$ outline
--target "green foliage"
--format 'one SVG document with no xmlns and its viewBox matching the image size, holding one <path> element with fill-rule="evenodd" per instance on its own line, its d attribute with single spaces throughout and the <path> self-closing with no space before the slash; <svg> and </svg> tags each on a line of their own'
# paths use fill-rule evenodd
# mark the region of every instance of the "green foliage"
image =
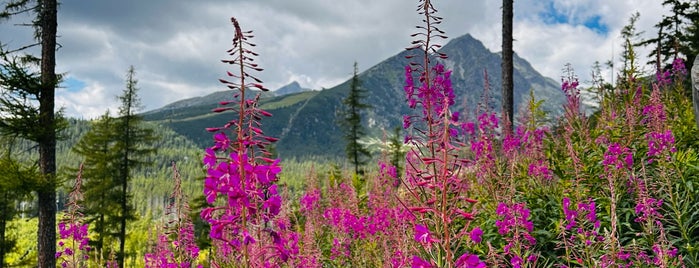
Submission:
<svg viewBox="0 0 699 268">
<path fill-rule="evenodd" d="M 118 170 L 117 161 L 119 160 L 114 150 L 116 135 L 114 131 L 116 122 L 107 112 L 99 119 L 92 122 L 92 127 L 71 150 L 83 158 L 83 192 L 85 199 L 82 204 L 86 217 L 86 222 L 92 226 L 94 236 L 92 246 L 96 252 L 104 255 L 103 248 L 106 239 L 115 238 L 118 228 L 117 218 L 120 213 L 119 201 L 120 195 L 118 182 L 114 177 Z"/>
<path fill-rule="evenodd" d="M 36 267 L 37 261 L 37 228 L 38 218 L 22 218 L 20 219 L 16 219 L 10 222 L 7 236 L 12 240 L 16 241 L 15 244 L 14 250 L 10 252 L 6 255 L 5 264 L 9 267 Z"/>
<path fill-rule="evenodd" d="M 17 204 L 21 202 L 27 201 L 33 187 L 33 182 L 36 182 L 35 178 L 37 175 L 36 167 L 26 165 L 12 158 L 12 140 L 3 140 L 2 145 L 3 151 L 0 155 L 0 266 L 4 266 L 6 254 L 14 249 L 16 244 L 15 238 L 8 237 L 9 222 L 18 214 Z"/>
<path fill-rule="evenodd" d="M 394 130 L 393 134 L 389 136 L 388 143 L 388 152 L 391 165 L 396 168 L 396 172 L 399 176 L 403 174 L 405 158 L 407 151 L 406 147 L 404 145 L 401 133 L 401 128 L 397 126 Z"/>
<path fill-rule="evenodd" d="M 0 47 L 0 113 L 2 117 L 0 121 L 0 134 L 11 137 L 15 137 L 38 143 L 54 133 L 59 132 L 67 127 L 67 123 L 59 112 L 54 126 L 52 127 L 39 124 L 40 107 L 36 105 L 41 95 L 41 91 L 43 86 L 40 75 L 32 70 L 32 65 L 23 61 L 15 56 L 10 58 Z"/>
</svg>

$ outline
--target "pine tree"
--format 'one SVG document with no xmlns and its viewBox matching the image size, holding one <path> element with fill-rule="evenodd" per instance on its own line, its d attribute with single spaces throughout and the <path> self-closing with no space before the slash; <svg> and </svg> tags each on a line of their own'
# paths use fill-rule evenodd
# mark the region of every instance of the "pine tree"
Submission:
<svg viewBox="0 0 699 268">
<path fill-rule="evenodd" d="M 344 138 L 347 142 L 345 151 L 348 158 L 354 167 L 355 175 L 361 175 L 361 166 L 365 164 L 367 160 L 371 156 L 369 150 L 358 141 L 366 134 L 362 123 L 361 110 L 372 107 L 362 101 L 366 96 L 366 91 L 361 87 L 361 83 L 358 77 L 358 71 L 357 64 L 355 61 L 353 76 L 350 83 L 350 88 L 348 96 L 342 101 L 346 109 L 343 114 L 343 118 L 341 124 L 346 130 Z"/>
<path fill-rule="evenodd" d="M 39 169 L 43 182 L 36 187 L 39 211 L 38 228 L 38 266 L 42 268 L 54 268 L 56 264 L 55 256 L 56 248 L 56 142 L 60 119 L 55 112 L 55 89 L 58 82 L 58 77 L 55 71 L 57 26 L 57 0 L 13 0 L 4 2 L 5 8 L 0 14 L 0 19 L 6 19 L 17 14 L 34 13 L 35 17 L 31 25 L 35 31 L 35 38 L 39 42 L 19 49 L 40 45 L 41 49 L 41 56 L 38 60 L 34 57 L 28 56 L 27 59 L 32 59 L 39 63 L 40 70 L 39 83 L 31 82 L 39 85 L 31 91 L 23 91 L 27 94 L 35 96 L 39 106 L 32 110 L 37 116 L 35 121 L 30 121 L 29 129 L 40 127 L 40 131 L 32 134 L 37 138 L 31 141 L 38 143 L 39 155 Z M 28 89 L 27 85 L 23 85 L 18 89 Z M 28 106 L 33 104 L 23 103 Z"/>
<path fill-rule="evenodd" d="M 126 87 L 121 96 L 118 97 L 121 102 L 115 128 L 116 137 L 113 151 L 117 154 L 116 167 L 116 182 L 118 183 L 120 196 L 118 200 L 121 212 L 117 219 L 119 226 L 118 238 L 120 242 L 117 258 L 120 268 L 124 267 L 126 227 L 128 221 L 134 219 L 133 209 L 129 201 L 128 185 L 131 178 L 131 174 L 133 170 L 146 164 L 145 158 L 156 151 L 152 145 L 156 139 L 152 129 L 143 127 L 142 124 L 143 118 L 135 113 L 140 109 L 140 100 L 137 94 L 138 90 L 134 69 L 132 65 L 127 72 L 127 80 Z"/>
</svg>

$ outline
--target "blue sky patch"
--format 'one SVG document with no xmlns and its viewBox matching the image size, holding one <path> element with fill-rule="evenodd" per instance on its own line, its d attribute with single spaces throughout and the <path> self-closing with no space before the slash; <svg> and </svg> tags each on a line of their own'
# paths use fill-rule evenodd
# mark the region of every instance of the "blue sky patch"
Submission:
<svg viewBox="0 0 699 268">
<path fill-rule="evenodd" d="M 583 24 L 584 26 L 597 32 L 597 33 L 604 34 L 606 35 L 609 31 L 607 25 L 601 22 L 602 19 L 600 15 L 596 15 L 592 17 L 587 19 Z"/>
<path fill-rule="evenodd" d="M 84 82 L 71 77 L 68 77 L 62 82 L 61 86 L 69 92 L 76 92 L 82 90 L 86 85 Z"/>
<path fill-rule="evenodd" d="M 609 31 L 608 26 L 602 22 L 602 17 L 599 15 L 595 15 L 591 17 L 584 18 L 576 18 L 557 9 L 554 5 L 553 0 L 547 4 L 546 9 L 539 14 L 545 23 L 550 24 L 568 24 L 576 26 L 578 25 L 582 25 L 589 29 L 594 31 L 599 34 L 606 35 Z"/>
</svg>

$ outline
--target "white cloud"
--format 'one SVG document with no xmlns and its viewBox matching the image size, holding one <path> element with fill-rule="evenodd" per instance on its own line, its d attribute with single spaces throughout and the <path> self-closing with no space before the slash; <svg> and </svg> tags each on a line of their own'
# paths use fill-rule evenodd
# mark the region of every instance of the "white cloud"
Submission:
<svg viewBox="0 0 699 268">
<path fill-rule="evenodd" d="M 63 109 L 67 115 L 79 118 L 88 119 L 93 119 L 97 118 L 108 110 L 113 114 L 117 111 L 118 105 L 115 101 L 116 97 L 105 98 L 106 89 L 98 83 L 92 82 L 86 82 L 86 86 L 80 90 L 73 92 L 63 89 L 57 90 L 56 99 L 56 107 Z"/>
</svg>

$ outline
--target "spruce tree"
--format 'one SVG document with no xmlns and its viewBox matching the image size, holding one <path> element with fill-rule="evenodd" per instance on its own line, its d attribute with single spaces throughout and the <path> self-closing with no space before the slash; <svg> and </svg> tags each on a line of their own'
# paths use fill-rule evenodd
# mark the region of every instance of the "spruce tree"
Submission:
<svg viewBox="0 0 699 268">
<path fill-rule="evenodd" d="M 82 172 L 84 200 L 82 204 L 87 221 L 93 229 L 94 236 L 91 242 L 97 256 L 105 256 L 110 253 L 104 251 L 105 240 L 117 234 L 118 228 L 116 220 L 120 212 L 119 200 L 120 196 L 119 185 L 114 175 L 117 174 L 116 165 L 118 159 L 114 149 L 116 139 L 115 126 L 115 119 L 110 117 L 108 110 L 101 118 L 92 122 L 90 130 L 84 134 L 72 150 L 83 158 L 83 168 Z"/>
<path fill-rule="evenodd" d="M 348 142 L 345 149 L 346 155 L 354 167 L 354 171 L 356 175 L 361 174 L 361 166 L 365 164 L 370 156 L 369 150 L 358 141 L 366 134 L 362 123 L 361 110 L 372 107 L 362 101 L 366 96 L 366 90 L 361 87 L 361 83 L 358 77 L 358 70 L 356 61 L 354 66 L 354 72 L 350 84 L 349 94 L 343 101 L 345 108 L 341 124 L 345 129 L 344 139 Z"/>
</svg>

